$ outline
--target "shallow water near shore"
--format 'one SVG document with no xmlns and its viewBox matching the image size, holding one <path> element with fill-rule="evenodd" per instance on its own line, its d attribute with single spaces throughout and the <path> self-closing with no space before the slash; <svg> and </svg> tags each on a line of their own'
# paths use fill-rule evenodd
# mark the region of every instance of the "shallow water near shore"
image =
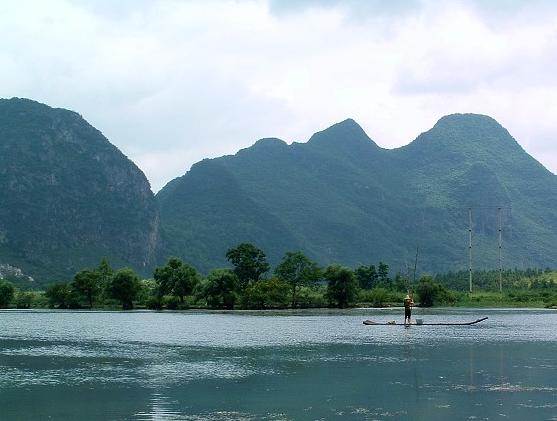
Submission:
<svg viewBox="0 0 557 421">
<path fill-rule="evenodd" d="M 354 309 L 346 311 L 325 310 L 265 312 L 112 312 L 0 311 L 0 419 L 161 420 L 282 419 L 357 419 L 370 420 L 411 419 L 443 420 L 450 419 L 557 419 L 557 312 L 553 310 L 417 309 L 414 316 L 429 322 L 464 322 L 488 315 L 488 320 L 473 326 L 363 326 L 362 320 L 371 319 L 383 322 L 404 319 L 401 310 Z"/>
</svg>

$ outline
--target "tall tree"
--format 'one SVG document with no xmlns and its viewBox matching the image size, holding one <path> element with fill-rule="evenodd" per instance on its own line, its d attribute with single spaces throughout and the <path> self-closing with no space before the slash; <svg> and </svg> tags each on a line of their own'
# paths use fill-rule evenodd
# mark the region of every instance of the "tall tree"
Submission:
<svg viewBox="0 0 557 421">
<path fill-rule="evenodd" d="M 213 308 L 218 308 L 233 309 L 238 296 L 237 292 L 239 285 L 239 281 L 235 273 L 229 269 L 217 269 L 210 272 L 203 290 L 203 296 L 206 300 L 208 305 Z"/>
<path fill-rule="evenodd" d="M 92 270 L 84 269 L 76 274 L 70 286 L 79 294 L 85 297 L 88 303 L 90 308 L 92 308 L 94 299 L 100 291 L 100 276 L 99 272 Z"/>
<path fill-rule="evenodd" d="M 154 278 L 160 287 L 160 291 L 164 294 L 169 293 L 178 297 L 179 297 L 181 303 L 184 303 L 184 296 L 191 295 L 196 285 L 199 281 L 199 277 L 196 270 L 191 266 L 181 261 L 183 260 L 173 257 L 175 258 L 170 258 L 165 266 L 156 268 L 154 274 Z"/>
<path fill-rule="evenodd" d="M 235 247 L 228 250 L 225 256 L 234 267 L 234 272 L 239 278 L 241 287 L 245 288 L 250 282 L 254 282 L 259 280 L 263 274 L 269 271 L 270 267 L 264 252 L 252 244 L 248 243 L 242 243 Z"/>
<path fill-rule="evenodd" d="M 47 288 L 44 295 L 48 298 L 49 306 L 53 308 L 56 307 L 61 309 L 65 309 L 69 307 L 72 300 L 72 290 L 67 283 L 56 283 L 51 285 Z"/>
<path fill-rule="evenodd" d="M 383 262 L 379 262 L 378 269 L 377 269 L 379 281 L 384 284 L 389 282 L 389 276 L 388 278 L 389 272 L 389 266 Z"/>
<path fill-rule="evenodd" d="M 15 289 L 13 285 L 13 284 L 2 279 L 0 279 L 0 308 L 5 307 L 7 307 L 12 301 L 14 297 Z"/>
<path fill-rule="evenodd" d="M 408 291 L 410 288 L 410 284 L 407 278 L 401 274 L 397 273 L 394 279 L 393 284 L 394 287 L 397 291 L 404 292 Z"/>
<path fill-rule="evenodd" d="M 287 252 L 280 263 L 275 269 L 275 274 L 283 281 L 289 284 L 291 292 L 291 305 L 294 309 L 297 303 L 297 292 L 299 287 L 304 286 L 312 286 L 316 284 L 321 275 L 321 271 L 317 264 L 305 256 L 300 250 L 296 252 Z"/>
<path fill-rule="evenodd" d="M 111 266 L 108 259 L 105 257 L 103 257 L 97 269 L 98 274 L 99 272 L 99 276 L 100 282 L 102 287 L 105 288 L 109 285 L 110 285 L 110 280 L 114 273 L 114 271 Z"/>
<path fill-rule="evenodd" d="M 110 287 L 111 297 L 120 301 L 124 310 L 133 309 L 133 300 L 135 299 L 140 288 L 140 281 L 138 275 L 131 269 L 125 268 L 117 271 L 112 278 Z"/>
<path fill-rule="evenodd" d="M 324 277 L 328 282 L 326 295 L 330 302 L 340 308 L 345 308 L 354 302 L 357 294 L 358 288 L 357 282 L 354 274 L 351 269 L 337 265 L 331 265 L 324 271 Z"/>
</svg>

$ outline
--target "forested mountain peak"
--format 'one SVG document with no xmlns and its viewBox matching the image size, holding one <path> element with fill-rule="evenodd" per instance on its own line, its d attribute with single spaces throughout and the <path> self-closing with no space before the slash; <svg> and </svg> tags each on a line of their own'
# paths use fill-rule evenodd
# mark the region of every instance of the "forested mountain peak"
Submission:
<svg viewBox="0 0 557 421">
<path fill-rule="evenodd" d="M 287 146 L 286 142 L 280 139 L 276 138 L 262 138 L 257 141 L 254 145 L 256 147 L 282 147 Z"/>
<path fill-rule="evenodd" d="M 63 109 L 58 109 L 26 99 L 13 98 L 0 101 L 0 195 L 2 202 L 0 209 L 0 263 L 14 265 L 41 279 L 52 279 L 71 274 L 84 266 L 97 264 L 102 256 L 108 256 L 117 264 L 129 265 L 144 271 L 154 264 L 158 237 L 158 217 L 153 195 L 145 175 L 95 128 L 90 125 L 77 113 Z"/>
<path fill-rule="evenodd" d="M 92 126 L 78 113 L 61 108 L 53 108 L 33 100 L 22 98 L 13 98 L 9 99 L 0 99 L 0 126 L 5 136 L 0 139 L 0 148 L 4 148 L 8 154 L 12 151 L 13 142 L 18 142 L 18 148 L 24 147 L 42 149 L 51 154 L 59 147 L 70 147 L 82 153 L 86 152 L 98 154 L 115 152 L 121 157 L 137 168 L 138 174 L 143 175 L 141 171 L 104 137 L 101 132 Z M 25 136 L 18 136 L 25 131 Z"/>
<path fill-rule="evenodd" d="M 454 113 L 441 117 L 434 126 L 434 128 L 448 127 L 457 128 L 466 128 L 467 130 L 476 129 L 488 129 L 495 130 L 504 128 L 493 118 L 486 115 L 474 113 Z"/>
<path fill-rule="evenodd" d="M 520 153 L 524 152 L 522 148 L 503 126 L 494 119 L 486 115 L 467 113 L 469 114 L 453 114 L 442 117 L 431 129 L 422 134 L 413 142 L 409 145 L 410 149 L 421 147 L 435 148 L 438 153 L 443 153 L 444 150 L 466 152 L 474 154 L 480 154 L 482 150 L 498 153 L 510 152 L 515 153 Z"/>
<path fill-rule="evenodd" d="M 276 138 L 263 138 L 258 140 L 251 146 L 247 148 L 240 150 L 237 154 L 251 153 L 260 154 L 279 153 L 283 152 L 287 150 L 288 146 L 286 142 L 280 139 Z"/>
<path fill-rule="evenodd" d="M 72 114 L 78 116 L 80 114 L 68 110 L 50 107 L 47 105 L 31 99 L 25 98 L 13 97 L 11 98 L 0 98 L 0 107 L 5 111 L 15 113 L 10 115 L 11 121 L 17 121 L 17 117 L 23 118 L 27 113 L 34 112 L 59 112 L 61 111 L 67 114 Z"/>
<path fill-rule="evenodd" d="M 345 149 L 366 147 L 371 150 L 380 148 L 369 137 L 358 123 L 349 118 L 341 122 L 337 123 L 322 131 L 316 133 L 311 137 L 307 143 L 312 146 L 330 149 L 334 148 L 340 150 Z"/>
</svg>

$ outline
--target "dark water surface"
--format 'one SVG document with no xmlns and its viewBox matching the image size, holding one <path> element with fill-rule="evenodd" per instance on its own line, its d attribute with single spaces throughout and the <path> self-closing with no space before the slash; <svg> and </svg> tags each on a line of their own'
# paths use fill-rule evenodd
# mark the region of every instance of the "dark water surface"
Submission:
<svg viewBox="0 0 557 421">
<path fill-rule="evenodd" d="M 397 419 L 442 420 L 557 420 L 557 312 L 536 310 L 417 310 L 426 322 L 447 321 L 468 321 L 487 315 L 489 320 L 471 327 L 364 326 L 361 321 L 368 318 L 383 321 L 403 318 L 400 310 L 356 310 L 344 311 L 207 313 L 0 311 L 0 420 L 37 420 L 42 419 L 107 420 L 338 419 L 386 420 Z"/>
</svg>

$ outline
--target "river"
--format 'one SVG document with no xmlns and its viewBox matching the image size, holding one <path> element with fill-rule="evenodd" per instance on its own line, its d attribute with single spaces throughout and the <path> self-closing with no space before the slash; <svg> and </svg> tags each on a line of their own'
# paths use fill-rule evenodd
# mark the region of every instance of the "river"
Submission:
<svg viewBox="0 0 557 421">
<path fill-rule="evenodd" d="M 489 319 L 475 326 L 363 326 L 362 320 L 371 318 L 378 321 L 403 320 L 402 310 L 377 310 L 355 309 L 346 311 L 321 310 L 292 312 L 128 312 L 0 311 L 0 420 L 66 419 L 71 420 L 288 420 L 292 419 L 421 420 L 557 420 L 557 311 L 549 310 L 439 309 L 415 311 L 425 322 L 470 321 L 487 315 Z"/>
</svg>

